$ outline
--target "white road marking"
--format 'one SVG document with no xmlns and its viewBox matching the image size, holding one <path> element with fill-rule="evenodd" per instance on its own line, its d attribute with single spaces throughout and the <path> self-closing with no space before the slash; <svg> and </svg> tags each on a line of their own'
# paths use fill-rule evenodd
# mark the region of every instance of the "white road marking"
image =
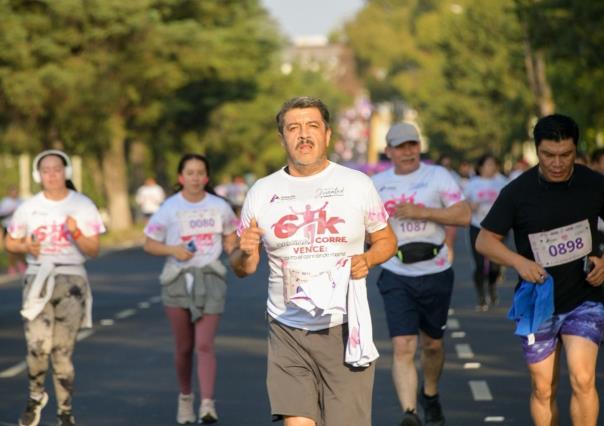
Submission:
<svg viewBox="0 0 604 426">
<path fill-rule="evenodd" d="M 138 305 L 139 308 L 142 309 L 146 309 L 150 308 L 150 303 L 148 302 L 140 302 Z"/>
<path fill-rule="evenodd" d="M 466 362 L 468 363 L 464 363 L 464 369 L 477 369 L 481 368 L 481 363 L 477 362 Z"/>
<path fill-rule="evenodd" d="M 505 417 L 503 416 L 488 416 L 483 420 L 486 422 L 500 423 L 505 421 Z"/>
<path fill-rule="evenodd" d="M 112 319 L 102 319 L 100 322 L 101 325 L 104 326 L 109 326 L 113 325 L 115 321 Z"/>
<path fill-rule="evenodd" d="M 116 314 L 115 317 L 117 319 L 124 319 L 134 315 L 136 312 L 136 310 L 134 309 L 126 309 Z"/>
<path fill-rule="evenodd" d="M 449 316 L 451 316 L 455 314 L 455 312 L 454 308 L 449 308 L 448 313 Z"/>
<path fill-rule="evenodd" d="M 85 339 L 94 334 L 94 330 L 92 329 L 86 329 L 79 332 L 76 338 L 77 341 L 80 341 Z"/>
<path fill-rule="evenodd" d="M 463 331 L 455 331 L 457 332 L 452 332 L 451 335 L 452 338 L 464 338 L 466 335 L 467 334 Z"/>
<path fill-rule="evenodd" d="M 476 380 L 468 382 L 474 399 L 476 401 L 489 401 L 494 400 L 488 386 L 487 382 L 483 380 Z"/>
<path fill-rule="evenodd" d="M 450 330 L 457 330 L 460 328 L 460 324 L 458 319 L 453 318 L 449 318 L 447 322 L 447 328 Z"/>
<path fill-rule="evenodd" d="M 456 344 L 455 347 L 457 354 L 458 358 L 463 359 L 470 359 L 474 358 L 474 354 L 469 344 Z"/>
<path fill-rule="evenodd" d="M 14 377 L 26 369 L 26 361 L 22 361 L 17 364 L 1 372 L 0 373 L 0 378 L 9 378 Z"/>
</svg>

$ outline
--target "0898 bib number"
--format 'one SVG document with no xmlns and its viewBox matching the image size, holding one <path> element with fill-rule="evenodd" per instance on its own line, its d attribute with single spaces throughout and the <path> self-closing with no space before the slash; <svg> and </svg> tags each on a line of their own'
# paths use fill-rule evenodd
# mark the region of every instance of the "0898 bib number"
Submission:
<svg viewBox="0 0 604 426">
<path fill-rule="evenodd" d="M 591 233 L 588 220 L 587 219 L 577 223 L 543 232 L 528 235 L 532 251 L 536 262 L 545 267 L 555 266 L 568 263 L 590 254 L 592 247 Z"/>
</svg>

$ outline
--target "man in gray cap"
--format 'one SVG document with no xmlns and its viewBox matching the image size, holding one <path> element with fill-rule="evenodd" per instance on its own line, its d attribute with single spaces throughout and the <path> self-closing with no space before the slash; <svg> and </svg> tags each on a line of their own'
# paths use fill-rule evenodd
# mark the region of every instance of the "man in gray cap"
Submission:
<svg viewBox="0 0 604 426">
<path fill-rule="evenodd" d="M 421 424 L 416 408 L 418 394 L 424 413 L 425 425 L 443 425 L 445 421 L 438 395 L 438 382 L 444 363 L 443 337 L 446 326 L 454 279 L 445 241 L 445 226 L 466 226 L 470 223 L 471 211 L 458 184 L 447 170 L 440 166 L 420 163 L 420 135 L 415 125 L 405 122 L 392 125 L 386 136 L 387 143 L 386 154 L 394 166 L 372 178 L 390 216 L 389 220 L 398 240 L 398 253 L 383 264 L 378 286 L 383 298 L 389 330 L 393 345 L 393 379 L 403 413 L 401 426 L 413 426 Z M 422 351 L 423 387 L 418 391 L 418 373 L 415 368 L 414 359 L 418 345 Z"/>
</svg>

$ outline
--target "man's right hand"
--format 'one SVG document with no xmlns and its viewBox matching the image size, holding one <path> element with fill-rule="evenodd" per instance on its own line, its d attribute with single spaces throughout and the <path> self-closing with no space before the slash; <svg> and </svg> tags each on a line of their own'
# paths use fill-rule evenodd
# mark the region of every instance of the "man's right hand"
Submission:
<svg viewBox="0 0 604 426">
<path fill-rule="evenodd" d="M 177 260 L 182 261 L 186 261 L 191 259 L 194 255 L 194 253 L 193 253 L 188 250 L 187 249 L 185 245 L 174 245 L 176 246 L 172 246 L 172 256 L 176 258 Z"/>
<path fill-rule="evenodd" d="M 522 279 L 529 282 L 538 283 L 543 283 L 547 274 L 544 268 L 535 262 L 523 257 L 521 258 L 514 267 Z"/>
<path fill-rule="evenodd" d="M 250 223 L 249 227 L 243 229 L 240 236 L 239 245 L 240 250 L 247 256 L 251 256 L 257 252 L 264 231 L 258 227 L 257 222 L 255 218 L 253 218 Z"/>
</svg>

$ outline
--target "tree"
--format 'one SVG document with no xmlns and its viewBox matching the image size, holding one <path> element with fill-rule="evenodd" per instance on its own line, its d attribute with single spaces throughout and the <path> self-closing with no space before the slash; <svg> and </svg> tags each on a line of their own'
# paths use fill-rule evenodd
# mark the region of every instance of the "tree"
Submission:
<svg viewBox="0 0 604 426">
<path fill-rule="evenodd" d="M 604 84 L 604 57 L 600 51 L 604 41 L 604 3 L 575 0 L 515 0 L 518 16 L 527 30 L 527 40 L 534 48 L 539 50 L 548 64 L 546 76 L 552 87 L 553 97 L 559 111 L 573 116 L 586 131 L 588 146 L 594 148 L 596 138 L 604 145 L 604 100 L 602 96 L 597 96 Z"/>
<path fill-rule="evenodd" d="M 398 2 L 389 0 L 373 0 L 346 27 L 347 37 L 356 54 L 374 101 L 400 99 L 418 111 L 423 130 L 430 140 L 431 153 L 468 154 L 471 160 L 486 150 L 501 155 L 507 153 L 514 142 L 524 140 L 530 100 L 528 93 L 523 65 L 522 32 L 508 0 L 495 0 L 487 3 L 475 0 L 453 2 L 444 0 Z"/>
<path fill-rule="evenodd" d="M 268 66 L 271 54 L 277 47 L 271 22 L 256 0 L 235 1 L 155 0 L 77 0 L 12 2 L 5 0 L 0 3 L 2 29 L 0 34 L 0 67 L 0 131 L 4 143 L 34 141 L 30 149 L 46 146 L 63 147 L 71 152 L 91 153 L 100 160 L 112 229 L 124 229 L 131 224 L 127 191 L 126 141 L 130 138 L 145 139 L 150 145 L 155 142 L 153 131 L 172 139 L 161 146 L 172 149 L 180 143 L 176 139 L 188 132 L 202 131 L 212 110 L 226 100 L 254 97 L 257 74 Z"/>
</svg>

